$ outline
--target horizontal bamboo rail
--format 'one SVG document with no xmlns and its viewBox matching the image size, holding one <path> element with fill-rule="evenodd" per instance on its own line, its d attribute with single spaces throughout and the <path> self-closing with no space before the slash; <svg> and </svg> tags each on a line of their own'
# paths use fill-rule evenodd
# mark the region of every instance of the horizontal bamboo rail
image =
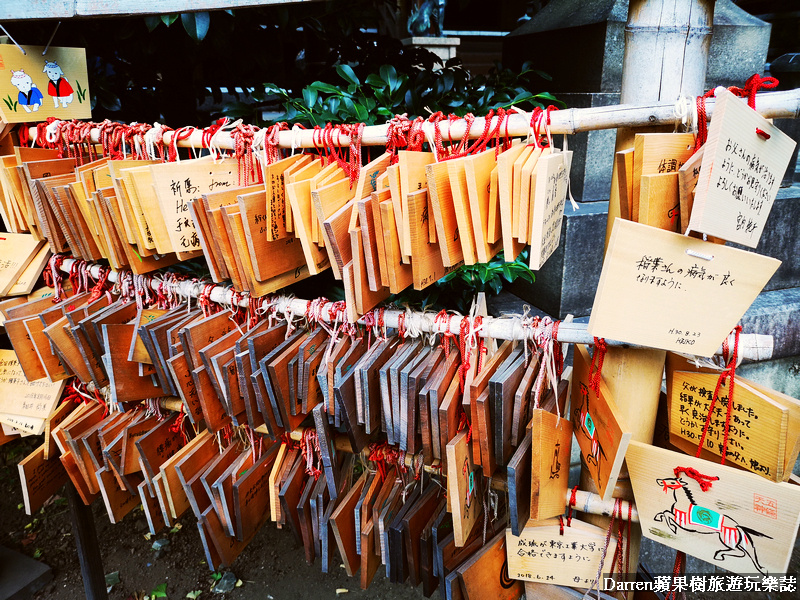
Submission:
<svg viewBox="0 0 800 600">
<path fill-rule="evenodd" d="M 407 334 L 413 337 L 423 334 L 440 333 L 459 335 L 463 316 L 454 314 L 446 327 L 434 320 L 435 315 L 431 312 L 424 313 L 407 310 L 386 309 L 383 314 L 384 323 L 387 328 L 398 328 L 402 316 Z M 535 335 L 544 333 L 544 327 L 541 323 L 534 328 L 532 319 L 519 316 L 485 317 L 481 327 L 475 333 L 480 337 L 505 340 L 535 339 Z M 742 334 L 739 340 L 739 355 L 744 359 L 756 361 L 769 360 L 772 355 L 774 341 L 772 335 Z M 560 322 L 556 338 L 558 342 L 593 345 L 595 339 L 589 334 L 586 323 Z M 276 313 L 291 318 L 304 316 L 310 302 L 306 300 L 282 296 L 269 300 L 274 304 Z M 234 302 L 246 309 L 249 300 L 237 298 L 234 288 L 216 285 L 210 289 L 209 298 L 212 302 L 229 306 Z M 207 285 L 187 280 L 171 284 L 172 290 L 180 296 L 188 298 L 197 298 Z M 324 322 L 331 322 L 330 311 L 334 303 L 328 302 L 321 306 L 319 317 Z M 105 268 L 99 265 L 92 265 L 88 268 L 92 277 L 97 280 Z M 76 259 L 66 258 L 61 265 L 61 270 L 69 273 Z M 161 280 L 151 277 L 145 279 L 154 291 L 158 290 Z M 632 344 L 606 339 L 606 343 L 613 346 L 634 347 Z M 108 282 L 117 283 L 119 275 L 113 269 L 108 276 Z M 715 354 L 723 354 L 721 345 Z M 729 342 L 732 346 L 734 341 L 732 336 Z"/>
<path fill-rule="evenodd" d="M 551 134 L 565 134 L 622 127 L 638 127 L 676 124 L 681 120 L 675 103 L 663 102 L 637 105 L 621 105 L 568 109 L 551 112 L 549 130 Z M 800 118 L 800 89 L 784 91 L 761 93 L 756 96 L 756 105 L 758 112 L 767 118 Z M 278 145 L 282 148 L 315 148 L 314 130 L 299 129 L 280 132 Z M 502 126 L 502 132 L 514 137 L 526 136 L 530 130 L 530 114 L 513 113 L 508 117 L 508 127 Z M 361 143 L 366 146 L 385 145 L 387 141 L 388 124 L 365 127 Z M 464 135 L 467 123 L 463 118 L 451 122 L 443 120 L 440 124 L 443 139 L 460 140 Z M 187 138 L 176 143 L 179 148 L 204 148 L 202 129 L 198 129 Z M 213 136 L 214 147 L 231 151 L 235 145 L 232 136 L 227 131 L 220 131 Z M 485 118 L 479 117 L 474 120 L 469 130 L 469 138 L 481 137 L 485 129 Z M 337 136 L 333 140 L 334 145 L 347 146 L 351 143 L 347 135 Z M 706 113 L 709 120 L 713 117 L 715 100 L 711 98 L 706 101 Z M 433 139 L 433 125 L 429 123 L 422 125 L 429 139 Z M 94 128 L 91 132 L 91 138 L 94 143 L 100 142 L 100 129 Z M 164 146 L 170 144 L 174 132 L 166 132 L 163 137 Z M 31 139 L 36 139 L 37 131 L 34 126 L 29 130 Z M 493 117 L 490 127 L 493 129 L 497 122 L 497 117 Z M 693 98 L 688 104 L 693 110 Z"/>
</svg>

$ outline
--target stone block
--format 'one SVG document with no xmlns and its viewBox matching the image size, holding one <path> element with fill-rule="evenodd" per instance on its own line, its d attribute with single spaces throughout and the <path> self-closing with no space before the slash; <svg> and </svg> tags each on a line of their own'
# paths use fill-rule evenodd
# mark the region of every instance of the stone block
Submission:
<svg viewBox="0 0 800 600">
<path fill-rule="evenodd" d="M 742 318 L 741 323 L 745 332 L 772 335 L 774 339 L 773 359 L 795 356 L 800 354 L 800 287 L 787 289 L 763 292 L 758 296 Z"/>
<path fill-rule="evenodd" d="M 771 25 L 749 14 L 730 0 L 717 0 L 714 9 L 713 32 L 711 44 L 709 50 L 708 67 L 705 88 L 710 89 L 719 85 L 730 86 L 741 86 L 754 73 L 763 74 L 770 39 Z"/>
<path fill-rule="evenodd" d="M 610 187 L 616 137 L 616 131 L 611 129 L 576 133 L 568 137 L 569 148 L 573 153 L 570 181 L 571 190 L 576 200 L 586 202 L 608 200 Z M 619 92 L 611 93 L 572 93 L 558 94 L 558 98 L 563 101 L 571 108 L 583 108 L 615 105 L 619 104 Z M 554 141 L 557 146 L 560 141 L 558 137 Z"/>
<path fill-rule="evenodd" d="M 562 225 L 561 242 L 558 249 L 535 275 L 534 283 L 517 281 L 509 285 L 507 289 L 529 303 L 552 315 L 563 318 L 568 314 L 584 316 L 590 313 L 601 271 L 608 207 L 608 202 L 580 203 L 579 210 L 573 212 L 568 204 Z"/>
<path fill-rule="evenodd" d="M 34 594 L 52 580 L 53 576 L 51 568 L 47 565 L 22 554 L 0 546 L 0 598 L 12 600 L 25 600 L 32 598 Z"/>
</svg>

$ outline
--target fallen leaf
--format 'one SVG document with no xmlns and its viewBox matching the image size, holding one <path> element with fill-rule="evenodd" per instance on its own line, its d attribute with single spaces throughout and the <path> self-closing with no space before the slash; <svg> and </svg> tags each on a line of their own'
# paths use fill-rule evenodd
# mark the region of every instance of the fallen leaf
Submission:
<svg viewBox="0 0 800 600">
<path fill-rule="evenodd" d="M 348 589 L 342 588 L 337 588 L 336 591 L 337 596 L 341 594 L 348 593 L 349 591 Z"/>
</svg>

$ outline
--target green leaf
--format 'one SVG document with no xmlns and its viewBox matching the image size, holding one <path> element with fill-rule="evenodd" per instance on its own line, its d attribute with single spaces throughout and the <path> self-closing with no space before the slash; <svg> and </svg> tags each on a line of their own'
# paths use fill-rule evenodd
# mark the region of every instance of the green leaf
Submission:
<svg viewBox="0 0 800 600">
<path fill-rule="evenodd" d="M 350 66 L 346 64 L 336 66 L 337 73 L 346 81 L 351 84 L 360 85 L 360 81 L 353 70 Z"/>
<path fill-rule="evenodd" d="M 202 590 L 194 590 L 196 591 L 191 591 L 186 594 L 186 598 L 188 598 L 192 600 L 196 600 L 202 593 Z"/>
<path fill-rule="evenodd" d="M 309 85 L 308 88 L 321 92 L 329 93 L 334 94 L 340 94 L 340 89 L 333 85 L 319 81 L 315 81 L 315 82 Z"/>
<path fill-rule="evenodd" d="M 365 78 L 365 83 L 373 87 L 378 89 L 382 89 L 387 86 L 387 82 L 383 79 L 377 75 L 372 73 Z"/>
<path fill-rule="evenodd" d="M 183 13 L 181 16 L 181 20 L 185 30 L 195 41 L 202 41 L 207 35 L 210 23 L 210 14 L 207 12 L 198 12 L 196 13 Z"/>
<path fill-rule="evenodd" d="M 390 90 L 393 91 L 399 87 L 400 83 L 398 79 L 397 72 L 395 68 L 391 65 L 384 65 L 380 67 L 379 71 L 382 78 L 388 85 Z"/>
<path fill-rule="evenodd" d="M 163 583 L 158 586 L 152 590 L 150 594 L 151 598 L 167 598 L 166 590 L 167 584 Z"/>
<path fill-rule="evenodd" d="M 168 27 L 176 21 L 180 16 L 180 14 L 176 13 L 174 14 L 169 14 L 161 15 L 160 20 Z"/>
<path fill-rule="evenodd" d="M 358 103 L 354 103 L 355 114 L 358 121 L 363 122 L 367 120 L 369 116 L 369 114 L 367 110 L 362 104 Z"/>
<path fill-rule="evenodd" d="M 551 102 L 565 107 L 566 105 L 565 103 L 557 98 L 549 92 L 540 92 L 532 97 L 539 99 L 547 100 Z"/>
<path fill-rule="evenodd" d="M 303 89 L 303 95 L 306 106 L 312 110 L 317 101 L 318 95 L 316 90 L 309 87 Z"/>
<path fill-rule="evenodd" d="M 214 581 L 219 581 L 223 576 L 223 574 L 219 572 L 213 572 L 211 576 Z"/>
<path fill-rule="evenodd" d="M 144 17 L 144 21 L 149 33 L 152 32 L 162 22 L 162 18 L 157 15 L 149 15 Z"/>
</svg>

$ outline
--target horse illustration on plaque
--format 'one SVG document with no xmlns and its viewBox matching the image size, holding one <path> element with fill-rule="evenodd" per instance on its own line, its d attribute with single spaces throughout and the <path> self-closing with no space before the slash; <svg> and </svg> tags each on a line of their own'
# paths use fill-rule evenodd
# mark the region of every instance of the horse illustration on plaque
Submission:
<svg viewBox="0 0 800 600">
<path fill-rule="evenodd" d="M 695 499 L 695 494 L 707 491 L 718 477 L 709 477 L 698 472 L 692 468 L 678 467 L 674 469 L 675 477 L 670 478 L 656 479 L 656 483 L 662 487 L 665 493 L 672 491 L 674 501 L 671 507 L 655 515 L 653 520 L 666 523 L 673 533 L 677 534 L 679 529 L 687 532 L 707 535 L 716 534 L 724 547 L 715 552 L 714 559 L 723 562 L 726 557 L 739 558 L 748 557 L 760 574 L 767 574 L 766 569 L 759 563 L 753 537 L 773 538 L 753 529 L 740 525 L 729 516 L 698 504 Z M 698 487 L 693 491 L 692 486 Z"/>
</svg>

